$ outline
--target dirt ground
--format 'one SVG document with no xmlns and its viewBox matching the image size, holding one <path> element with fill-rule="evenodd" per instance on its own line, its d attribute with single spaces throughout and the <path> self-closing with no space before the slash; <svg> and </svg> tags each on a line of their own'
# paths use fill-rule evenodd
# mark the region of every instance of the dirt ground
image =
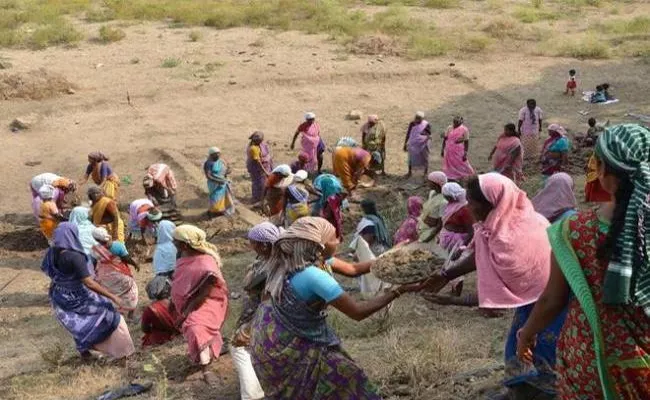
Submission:
<svg viewBox="0 0 650 400">
<path fill-rule="evenodd" d="M 139 184 L 145 167 L 161 159 L 160 149 L 175 148 L 199 166 L 209 146 L 219 146 L 234 172 L 235 194 L 244 201 L 249 194 L 244 155 L 249 133 L 262 129 L 273 148 L 275 163 L 292 161 L 296 154 L 287 147 L 306 110 L 316 112 L 328 145 L 341 136 L 359 137 L 360 122 L 344 119 L 350 109 L 381 116 L 388 128 L 388 175 L 369 196 L 382 199 L 384 213 L 403 214 L 403 203 L 391 201 L 388 193 L 403 197 L 401 176 L 406 172 L 406 156 L 401 150 L 407 124 L 417 110 L 424 110 L 434 129 L 432 168 L 439 167 L 440 134 L 457 114 L 463 115 L 471 131 L 470 160 L 479 172 L 489 170 L 487 156 L 504 124 L 514 120 L 527 98 L 536 98 L 545 113 L 545 123 L 558 122 L 574 132 L 585 131 L 587 117 L 615 122 L 634 121 L 627 113 L 650 114 L 648 65 L 631 60 L 585 61 L 497 52 L 467 57 L 412 61 L 391 57 L 344 55 L 340 47 L 323 36 L 240 28 L 222 31 L 201 28 L 204 39 L 195 43 L 188 40 L 189 29 L 171 29 L 165 24 L 147 23 L 124 26 L 128 39 L 107 46 L 84 42 L 76 48 L 50 48 L 42 51 L 2 50 L 2 56 L 12 61 L 11 74 L 25 74 L 41 68 L 65 78 L 76 89 L 44 100 L 3 100 L 0 110 L 0 177 L 0 399 L 87 399 L 132 380 L 155 382 L 154 390 L 141 398 L 238 399 L 238 382 L 228 356 L 213 366 L 224 382 L 218 389 L 208 390 L 195 376 L 181 339 L 150 352 L 140 352 L 127 368 L 101 362 L 84 366 L 75 356 L 73 341 L 54 319 L 47 298 L 48 281 L 39 268 L 45 245 L 34 225 L 27 186 L 31 176 L 48 171 L 78 179 L 84 172 L 87 152 L 101 150 L 110 157 L 114 170 L 134 183 L 121 185 L 121 206 L 143 195 Z M 510 316 L 486 320 L 473 309 L 427 305 L 415 295 L 397 299 L 390 321 L 356 323 L 333 311 L 331 321 L 341 336 L 345 347 L 379 386 L 385 399 L 478 399 L 499 381 L 504 340 Z M 247 226 L 240 221 L 200 222 L 207 201 L 199 185 L 179 167 L 180 203 L 186 218 L 211 230 L 224 254 L 224 271 L 232 292 L 240 293 L 244 268 L 251 260 L 243 239 Z M 589 89 L 608 81 L 621 102 L 610 106 L 593 105 L 562 94 L 568 69 L 579 69 L 581 88 Z M 142 305 L 148 303 L 143 288 L 153 272 L 146 263 L 137 275 Z M 18 116 L 33 121 L 31 128 L 13 133 L 7 126 Z M 241 300 L 233 299 L 226 335 L 230 334 Z M 172 57 L 182 60 L 176 68 L 161 68 L 162 60 Z M 537 189 L 540 180 L 532 178 L 525 186 L 531 192 Z M 141 338 L 140 327 L 129 324 L 135 341 Z M 575 175 L 577 194 L 585 181 L 581 175 Z M 98 25 L 88 24 L 80 27 L 95 31 Z"/>
</svg>

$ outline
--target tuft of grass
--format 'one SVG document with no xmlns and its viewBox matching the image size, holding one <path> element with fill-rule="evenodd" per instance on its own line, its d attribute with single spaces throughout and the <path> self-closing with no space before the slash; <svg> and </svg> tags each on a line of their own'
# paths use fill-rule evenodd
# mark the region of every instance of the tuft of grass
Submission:
<svg viewBox="0 0 650 400">
<path fill-rule="evenodd" d="M 512 18 L 505 17 L 501 17 L 489 21 L 481 30 L 493 38 L 499 39 L 512 38 L 518 38 L 520 33 L 522 29 L 518 21 Z"/>
<path fill-rule="evenodd" d="M 605 42 L 594 37 L 588 37 L 578 40 L 573 40 L 562 43 L 560 43 L 556 50 L 555 55 L 559 56 L 570 57 L 581 59 L 605 59 L 611 57 L 610 48 Z"/>
<path fill-rule="evenodd" d="M 478 53 L 483 51 L 488 48 L 491 43 L 489 38 L 480 34 L 466 34 L 459 37 L 456 47 L 460 52 L 467 53 Z"/>
<path fill-rule="evenodd" d="M 621 19 L 597 24 L 595 27 L 600 31 L 604 33 L 622 35 L 646 35 L 650 34 L 650 17 L 642 16 L 638 16 L 632 19 Z"/>
<path fill-rule="evenodd" d="M 195 30 L 194 30 L 189 33 L 189 38 L 191 42 L 196 42 L 202 39 L 203 37 L 203 36 L 202 32 Z"/>
<path fill-rule="evenodd" d="M 424 34 L 416 35 L 411 36 L 408 46 L 407 55 L 413 59 L 418 59 L 445 55 L 450 50 L 451 46 L 448 42 L 439 37 Z"/>
<path fill-rule="evenodd" d="M 519 7 L 511 14 L 520 21 L 524 23 L 533 23 L 548 20 L 555 20 L 559 19 L 561 15 L 559 11 L 555 11 L 542 8 L 528 7 Z"/>
<path fill-rule="evenodd" d="M 424 0 L 422 4 L 422 6 L 427 8 L 442 9 L 448 9 L 455 8 L 459 7 L 459 0 Z"/>
<path fill-rule="evenodd" d="M 101 42 L 106 43 L 118 42 L 126 37 L 126 33 L 122 30 L 118 28 L 113 27 L 106 25 L 104 25 L 99 28 L 99 38 Z"/>
<path fill-rule="evenodd" d="M 92 7 L 86 11 L 85 19 L 89 22 L 106 22 L 115 19 L 115 15 L 114 11 L 108 8 L 104 7 Z"/>
<path fill-rule="evenodd" d="M 181 64 L 182 61 L 179 58 L 169 57 L 165 59 L 164 59 L 160 66 L 163 68 L 174 68 Z"/>
<path fill-rule="evenodd" d="M 62 19 L 56 21 L 47 25 L 42 25 L 34 30 L 27 40 L 30 47 L 37 49 L 42 49 L 50 46 L 61 45 L 73 45 L 83 39 L 83 34 L 78 31 L 68 22 Z"/>
<path fill-rule="evenodd" d="M 538 9 L 541 9 L 543 5 L 543 0 L 531 0 L 531 4 L 534 8 Z"/>
</svg>

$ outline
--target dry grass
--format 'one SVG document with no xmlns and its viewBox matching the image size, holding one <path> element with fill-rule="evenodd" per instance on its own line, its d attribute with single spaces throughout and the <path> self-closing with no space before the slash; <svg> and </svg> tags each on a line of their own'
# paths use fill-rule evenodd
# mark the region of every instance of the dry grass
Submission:
<svg viewBox="0 0 650 400">
<path fill-rule="evenodd" d="M 71 88 L 77 87 L 61 75 L 52 73 L 44 69 L 34 70 L 24 74 L 0 74 L 0 99 L 8 100 L 11 99 L 18 99 L 41 100 L 56 96 L 65 93 Z"/>
<path fill-rule="evenodd" d="M 588 36 L 578 39 L 573 39 L 565 41 L 556 41 L 552 46 L 552 51 L 554 56 L 571 57 L 581 59 L 608 59 L 611 55 L 610 46 L 606 43 L 593 36 Z"/>
<path fill-rule="evenodd" d="M 195 42 L 200 41 L 203 37 L 203 36 L 202 32 L 195 30 L 194 30 L 189 33 L 189 39 L 191 42 Z"/>
<path fill-rule="evenodd" d="M 162 61 L 161 66 L 163 68 L 174 68 L 178 66 L 182 63 L 182 60 L 178 58 L 172 57 L 168 57 Z"/>
<path fill-rule="evenodd" d="M 110 43 L 120 41 L 126 37 L 126 33 L 121 29 L 107 25 L 102 25 L 99 30 L 99 40 L 103 43 Z"/>
</svg>

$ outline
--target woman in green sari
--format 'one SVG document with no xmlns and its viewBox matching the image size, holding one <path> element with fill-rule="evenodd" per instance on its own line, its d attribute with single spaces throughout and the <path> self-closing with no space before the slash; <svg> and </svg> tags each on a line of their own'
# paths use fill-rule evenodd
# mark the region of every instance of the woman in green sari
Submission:
<svg viewBox="0 0 650 400">
<path fill-rule="evenodd" d="M 560 399 L 619 400 L 650 399 L 650 241 L 650 130 L 634 124 L 612 126 L 598 138 L 596 149 L 600 184 L 605 190 L 613 195 L 614 201 L 603 206 L 601 210 L 580 212 L 553 225 L 548 231 L 553 253 L 551 275 L 545 291 L 537 303 L 530 317 L 519 333 L 517 353 L 522 360 L 530 360 L 537 333 L 569 303 L 569 310 L 558 344 L 557 354 L 558 388 Z"/>
</svg>

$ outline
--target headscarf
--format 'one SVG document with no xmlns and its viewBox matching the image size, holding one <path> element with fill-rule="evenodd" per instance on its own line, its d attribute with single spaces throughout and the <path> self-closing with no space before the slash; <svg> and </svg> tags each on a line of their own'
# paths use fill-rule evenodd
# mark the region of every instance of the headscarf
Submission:
<svg viewBox="0 0 650 400">
<path fill-rule="evenodd" d="M 206 241 L 206 233 L 202 230 L 195 226 L 187 224 L 176 227 L 173 234 L 174 239 L 187 244 L 193 249 L 199 252 L 212 256 L 219 266 L 221 262 L 217 247 Z"/>
<path fill-rule="evenodd" d="M 379 214 L 374 201 L 366 199 L 361 201 L 361 207 L 364 213 L 364 218 L 368 219 L 373 222 L 376 228 L 376 234 L 378 242 L 388 249 L 392 247 L 393 243 L 392 238 L 387 228 L 383 217 Z"/>
<path fill-rule="evenodd" d="M 158 274 L 170 272 L 175 269 L 177 254 L 177 249 L 173 243 L 173 234 L 176 227 L 174 223 L 167 220 L 163 220 L 158 224 L 157 231 L 157 237 L 156 246 L 153 257 L 153 265 L 154 273 Z"/>
<path fill-rule="evenodd" d="M 96 151 L 88 154 L 88 159 L 89 159 L 94 162 L 110 161 L 109 160 L 109 158 L 101 152 L 100 151 Z"/>
<path fill-rule="evenodd" d="M 434 171 L 429 174 L 427 178 L 430 181 L 437 184 L 442 188 L 447 182 L 447 177 L 445 173 L 441 171 Z"/>
<path fill-rule="evenodd" d="M 533 207 L 539 213 L 545 217 L 550 221 L 563 212 L 577 207 L 577 201 L 573 192 L 574 186 L 573 180 L 569 174 L 561 172 L 552 175 L 548 178 L 544 186 L 532 200 Z"/>
<path fill-rule="evenodd" d="M 316 116 L 315 113 L 311 112 L 307 112 L 304 117 L 306 121 L 307 120 L 315 120 Z"/>
<path fill-rule="evenodd" d="M 55 192 L 56 190 L 54 186 L 47 184 L 41 186 L 38 190 L 39 196 L 44 200 L 50 200 L 54 198 Z"/>
<path fill-rule="evenodd" d="M 208 148 L 208 156 L 210 156 L 216 154 L 220 154 L 221 152 L 221 150 L 217 147 L 213 147 L 215 146 Z"/>
<path fill-rule="evenodd" d="M 80 242 L 86 254 L 88 255 L 92 254 L 92 247 L 97 245 L 97 241 L 92 237 L 92 232 L 95 227 L 89 219 L 90 208 L 85 207 L 74 207 L 69 216 L 69 222 L 77 226 Z"/>
<path fill-rule="evenodd" d="M 598 138 L 595 150 L 598 157 L 609 165 L 628 174 L 634 187 L 625 215 L 625 221 L 621 232 L 616 239 L 614 250 L 604 279 L 604 302 L 608 304 L 627 304 L 631 302 L 644 308 L 645 314 L 650 316 L 650 255 L 648 251 L 650 226 L 650 130 L 638 124 L 622 124 L 607 128 Z"/>
<path fill-rule="evenodd" d="M 425 117 L 425 113 L 422 111 L 417 111 L 415 115 L 418 118 L 424 119 Z"/>
<path fill-rule="evenodd" d="M 466 197 L 466 190 L 462 186 L 455 182 L 447 182 L 442 188 L 442 192 L 443 196 L 451 198 L 455 202 L 462 202 Z"/>
<path fill-rule="evenodd" d="M 566 136 L 566 129 L 560 125 L 555 123 L 554 124 L 550 124 L 547 129 L 548 129 L 549 132 L 554 132 L 562 136 Z"/>
<path fill-rule="evenodd" d="M 551 249 L 546 229 L 549 225 L 548 221 L 535 211 L 525 192 L 518 188 L 512 180 L 498 173 L 488 173 L 479 176 L 480 189 L 487 200 L 493 207 L 485 220 L 474 225 L 475 234 L 473 243 L 477 268 L 479 305 L 486 308 L 515 308 L 535 302 L 544 290 L 550 275 L 550 259 Z"/>
<path fill-rule="evenodd" d="M 264 133 L 260 131 L 255 131 L 254 133 L 249 136 L 249 140 L 252 141 L 260 140 L 260 141 L 264 139 Z"/>
<path fill-rule="evenodd" d="M 259 224 L 250 229 L 247 236 L 248 239 L 255 242 L 272 244 L 276 242 L 280 237 L 284 230 L 271 223 L 267 221 Z"/>
<path fill-rule="evenodd" d="M 104 243 L 111 241 L 112 237 L 105 228 L 101 227 L 97 227 L 93 229 L 92 234 L 93 238 L 99 242 Z"/>
<path fill-rule="evenodd" d="M 370 115 L 369 115 L 367 120 L 371 123 L 375 123 L 378 122 L 379 118 L 378 115 L 374 114 Z"/>
<path fill-rule="evenodd" d="M 270 258 L 265 263 L 263 267 L 268 273 L 266 289 L 275 300 L 279 300 L 281 295 L 284 283 L 288 276 L 303 270 L 311 265 L 318 266 L 323 264 L 322 256 L 323 246 L 329 241 L 336 239 L 336 230 L 332 224 L 320 217 L 303 217 L 297 221 L 281 235 L 278 241 L 274 244 Z"/>
<path fill-rule="evenodd" d="M 335 147 L 358 147 L 358 144 L 354 138 L 350 137 L 342 137 L 336 142 Z"/>
<path fill-rule="evenodd" d="M 284 177 L 287 177 L 292 175 L 291 169 L 289 165 L 285 164 L 283 164 L 276 166 L 272 171 L 272 173 L 276 173 Z"/>
<path fill-rule="evenodd" d="M 412 196 L 407 199 L 407 206 L 408 216 L 417 219 L 420 215 L 422 211 L 424 200 L 419 196 Z"/>
<path fill-rule="evenodd" d="M 85 256 L 87 263 L 86 265 L 91 276 L 93 275 L 93 267 L 89 257 L 86 255 L 79 239 L 77 226 L 69 222 L 61 222 L 54 231 L 54 237 L 53 246 L 49 248 L 43 261 L 41 268 L 50 278 L 55 279 L 61 274 L 55 264 L 54 257 L 55 248 L 57 248 L 76 252 Z"/>
<path fill-rule="evenodd" d="M 308 175 L 307 171 L 303 170 L 298 170 L 294 175 L 294 182 L 300 183 L 305 181 L 308 177 Z"/>
<path fill-rule="evenodd" d="M 309 194 L 295 185 L 289 185 L 288 190 L 289 194 L 297 201 L 301 203 L 307 203 L 309 196 Z"/>
<path fill-rule="evenodd" d="M 344 190 L 339 179 L 333 175 L 329 174 L 322 174 L 317 177 L 314 182 L 314 186 L 321 194 L 321 195 L 318 201 L 319 208 L 324 208 L 328 198 L 331 196 L 341 193 Z"/>
</svg>

